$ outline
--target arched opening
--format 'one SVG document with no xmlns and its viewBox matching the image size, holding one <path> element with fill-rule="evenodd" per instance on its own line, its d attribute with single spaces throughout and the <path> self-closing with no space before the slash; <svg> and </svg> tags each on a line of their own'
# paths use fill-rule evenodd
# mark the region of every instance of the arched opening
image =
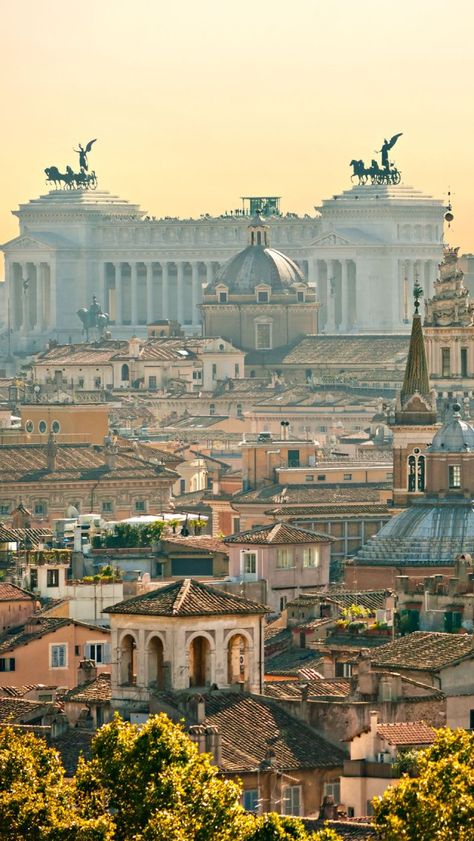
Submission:
<svg viewBox="0 0 474 841">
<path fill-rule="evenodd" d="M 136 685 L 136 645 L 134 637 L 129 633 L 122 638 L 120 649 L 120 681 L 121 685 Z"/>
<path fill-rule="evenodd" d="M 424 491 L 425 487 L 425 459 L 423 455 L 418 456 L 417 475 L 417 487 L 418 491 Z"/>
<path fill-rule="evenodd" d="M 121 368 L 121 380 L 124 381 L 129 381 L 130 377 L 130 373 L 129 366 L 128 364 L 124 363 Z"/>
<path fill-rule="evenodd" d="M 189 651 L 189 683 L 190 687 L 203 687 L 211 684 L 210 642 L 205 636 L 197 636 L 192 640 Z"/>
<path fill-rule="evenodd" d="M 416 459 L 414 455 L 410 455 L 408 459 L 408 491 L 413 493 L 416 489 Z"/>
<path fill-rule="evenodd" d="M 228 675 L 227 679 L 229 684 L 234 684 L 243 682 L 247 683 L 249 679 L 249 648 L 247 639 L 241 634 L 235 634 L 230 639 L 228 645 L 227 663 Z"/>
<path fill-rule="evenodd" d="M 154 637 L 149 641 L 148 650 L 148 682 L 149 686 L 153 686 L 161 690 L 164 689 L 164 650 L 162 640 L 158 637 Z"/>
</svg>

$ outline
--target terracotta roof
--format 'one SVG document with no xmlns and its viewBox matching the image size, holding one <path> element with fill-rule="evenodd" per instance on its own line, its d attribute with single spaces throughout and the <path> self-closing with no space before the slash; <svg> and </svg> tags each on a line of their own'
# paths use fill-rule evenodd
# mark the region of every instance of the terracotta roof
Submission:
<svg viewBox="0 0 474 841">
<path fill-rule="evenodd" d="M 372 663 L 377 666 L 392 666 L 401 669 L 410 669 L 426 671 L 436 671 L 465 658 L 474 658 L 474 636 L 470 634 L 453 634 L 417 631 L 400 638 L 391 643 L 377 648 L 371 656 Z"/>
<path fill-rule="evenodd" d="M 253 771 L 260 767 L 264 768 L 270 750 L 274 757 L 275 769 L 282 771 L 289 771 L 301 768 L 336 768 L 342 766 L 346 754 L 338 747 L 334 746 L 305 723 L 292 716 L 272 700 L 261 696 L 215 691 L 202 696 L 205 703 L 205 716 L 202 726 L 215 726 L 221 736 L 221 757 L 220 768 L 227 773 L 239 773 Z M 180 699 L 175 693 L 158 693 L 155 697 L 158 702 L 162 699 L 164 705 L 179 708 Z M 188 725 L 193 723 L 191 716 L 186 715 Z"/>
<path fill-rule="evenodd" d="M 35 701 L 22 698 L 0 697 L 0 723 L 5 724 L 12 723 L 19 723 L 30 720 L 45 712 L 52 707 L 51 702 Z"/>
<path fill-rule="evenodd" d="M 370 371 L 377 367 L 393 366 L 395 362 L 404 367 L 408 349 L 408 337 L 404 335 L 326 336 L 318 335 L 308 335 L 296 343 L 291 349 L 282 355 L 282 363 L 290 365 L 301 363 L 315 366 L 319 369 L 347 365 L 349 371 L 353 369 L 355 365 L 366 365 Z"/>
<path fill-rule="evenodd" d="M 326 543 L 333 542 L 335 538 L 325 534 L 314 532 L 290 525 L 285 522 L 279 522 L 274 524 L 258 526 L 250 530 L 233 534 L 224 538 L 224 543 L 267 545 L 305 544 Z"/>
<path fill-rule="evenodd" d="M 2 582 L 0 582 L 0 601 L 34 601 L 35 597 L 33 594 L 13 584 Z"/>
<path fill-rule="evenodd" d="M 265 682 L 265 695 L 277 699 L 289 698 L 301 701 L 303 687 L 307 686 L 309 698 L 333 697 L 346 697 L 351 693 L 352 685 L 350 680 L 339 678 L 323 678 L 315 679 L 311 679 L 294 681 L 290 680 L 286 681 L 271 681 Z"/>
<path fill-rule="evenodd" d="M 390 591 L 384 590 L 368 590 L 362 591 L 340 590 L 317 592 L 303 592 L 287 603 L 287 607 L 308 606 L 323 601 L 337 604 L 344 608 L 356 605 L 373 610 L 384 609 L 387 595 Z"/>
<path fill-rule="evenodd" d="M 264 614 L 268 612 L 269 608 L 250 600 L 207 585 L 193 579 L 183 579 L 164 587 L 125 601 L 111 607 L 106 608 L 104 612 L 122 614 L 168 616 L 186 616 L 244 614 Z"/>
<path fill-rule="evenodd" d="M 88 704 L 101 703 L 106 702 L 111 700 L 111 675 L 108 673 L 101 673 L 95 679 L 84 684 L 76 687 L 64 694 L 63 700 L 66 701 Z"/>
<path fill-rule="evenodd" d="M 1 445 L 0 482 L 6 484 L 13 482 L 50 482 L 100 479 L 101 481 L 136 478 L 145 479 L 161 476 L 175 480 L 178 474 L 162 465 L 150 463 L 130 452 L 118 450 L 113 468 L 109 469 L 105 462 L 104 447 L 88 444 L 57 444 L 56 466 L 54 472 L 48 472 L 47 461 L 47 444 L 22 444 L 20 445 Z"/>
<path fill-rule="evenodd" d="M 15 528 L 7 526 L 3 523 L 0 523 L 0 543 L 4 543 L 8 542 L 15 543 L 27 541 L 31 543 L 34 546 L 41 542 L 46 542 L 52 538 L 52 531 L 48 528 Z"/>
<path fill-rule="evenodd" d="M 38 355 L 34 364 L 39 365 L 46 365 L 50 363 L 56 366 L 61 363 L 66 366 L 68 365 L 89 364 L 100 365 L 111 361 L 120 350 L 128 350 L 128 342 L 124 340 L 123 341 L 105 340 L 104 341 L 95 343 L 86 343 L 62 345 L 58 345 L 51 348 Z"/>
<path fill-rule="evenodd" d="M 436 732 L 434 728 L 422 721 L 414 722 L 386 723 L 379 723 L 377 726 L 377 735 L 389 744 L 398 746 L 407 745 L 416 745 L 429 744 L 433 743 L 436 737 Z"/>
<path fill-rule="evenodd" d="M 6 652 L 14 650 L 46 635 L 53 633 L 61 628 L 71 624 L 92 628 L 99 633 L 109 633 L 108 628 L 94 626 L 65 617 L 57 617 L 33 616 L 24 624 L 11 629 L 0 636 L 0 655 Z"/>
<path fill-rule="evenodd" d="M 178 548 L 192 551 L 218 552 L 228 555 L 228 549 L 223 541 L 208 535 L 190 535 L 187 537 L 166 535 L 161 538 L 161 543 L 171 547 L 175 546 Z"/>
<path fill-rule="evenodd" d="M 267 485 L 262 487 L 235 495 L 232 500 L 237 503 L 252 503 L 272 505 L 314 505 L 334 503 L 359 503 L 375 502 L 380 503 L 380 490 L 392 490 L 391 482 L 368 484 L 363 483 L 339 484 L 291 484 L 286 485 L 278 484 Z M 286 507 L 280 511 L 286 513 Z"/>
<path fill-rule="evenodd" d="M 46 692 L 49 690 L 53 692 L 57 689 L 57 686 L 50 686 L 39 683 L 35 684 L 31 684 L 14 686 L 0 686 L 0 696 L 5 697 L 19 698 L 23 697 L 29 693 L 38 690 Z"/>
<path fill-rule="evenodd" d="M 372 516 L 392 514 L 395 509 L 389 508 L 387 504 L 382 502 L 369 502 L 362 504 L 346 502 L 345 504 L 318 504 L 316 503 L 311 506 L 286 506 L 282 508 L 273 509 L 270 513 L 274 516 L 279 516 L 284 515 L 289 517 L 291 522 L 305 519 L 310 520 L 316 517 L 323 517 L 329 513 L 333 517 L 341 516 L 345 518 L 358 517 L 362 514 Z"/>
<path fill-rule="evenodd" d="M 303 669 L 307 677 L 311 676 L 316 677 L 320 676 L 318 671 L 322 666 L 322 656 L 317 652 L 307 649 L 290 648 L 290 649 L 267 659 L 265 665 L 265 673 L 269 675 L 277 675 L 290 676 L 292 675 L 303 676 Z"/>
</svg>

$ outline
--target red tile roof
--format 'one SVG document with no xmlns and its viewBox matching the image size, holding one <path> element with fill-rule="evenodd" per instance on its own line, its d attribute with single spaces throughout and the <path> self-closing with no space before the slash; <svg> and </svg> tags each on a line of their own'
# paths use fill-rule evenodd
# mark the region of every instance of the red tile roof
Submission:
<svg viewBox="0 0 474 841">
<path fill-rule="evenodd" d="M 250 530 L 234 534 L 224 538 L 224 543 L 266 545 L 309 544 L 333 542 L 336 539 L 328 535 L 306 530 L 289 524 L 285 522 L 279 522 L 274 524 L 258 526 Z"/>
<path fill-rule="evenodd" d="M 169 616 L 185 616 L 247 614 L 264 614 L 268 612 L 269 608 L 243 597 L 232 594 L 192 579 L 183 579 L 135 598 L 130 599 L 108 608 L 103 611 L 113 614 L 119 614 Z"/>
<path fill-rule="evenodd" d="M 398 746 L 407 745 L 424 745 L 432 744 L 436 737 L 436 732 L 434 728 L 422 721 L 414 722 L 386 723 L 379 723 L 377 726 L 377 735 L 389 744 Z"/>
<path fill-rule="evenodd" d="M 228 549 L 223 541 L 208 535 L 190 535 L 187 537 L 166 535 L 161 538 L 161 542 L 170 547 L 174 546 L 181 549 L 194 551 L 219 552 L 228 555 Z"/>
<path fill-rule="evenodd" d="M 34 601 L 35 599 L 33 594 L 13 584 L 2 582 L 0 582 L 0 601 Z"/>
<path fill-rule="evenodd" d="M 63 697 L 63 701 L 68 701 L 89 704 L 106 702 L 111 700 L 111 675 L 108 673 L 101 673 L 95 679 L 66 692 Z"/>
<path fill-rule="evenodd" d="M 465 658 L 474 659 L 474 634 L 454 634 L 417 631 L 400 638 L 386 645 L 378 647 L 371 655 L 372 662 L 375 666 L 392 667 L 399 669 L 407 669 L 427 671 L 435 671 Z"/>
</svg>

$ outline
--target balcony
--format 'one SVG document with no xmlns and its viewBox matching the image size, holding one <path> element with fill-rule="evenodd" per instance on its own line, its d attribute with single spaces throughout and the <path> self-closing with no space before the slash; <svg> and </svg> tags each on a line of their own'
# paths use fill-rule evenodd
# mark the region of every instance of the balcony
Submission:
<svg viewBox="0 0 474 841">
<path fill-rule="evenodd" d="M 358 760 L 344 760 L 343 771 L 343 775 L 347 777 L 365 777 L 391 779 L 397 779 L 398 777 L 394 770 L 393 764 L 389 762 L 378 762 L 362 759 Z"/>
</svg>

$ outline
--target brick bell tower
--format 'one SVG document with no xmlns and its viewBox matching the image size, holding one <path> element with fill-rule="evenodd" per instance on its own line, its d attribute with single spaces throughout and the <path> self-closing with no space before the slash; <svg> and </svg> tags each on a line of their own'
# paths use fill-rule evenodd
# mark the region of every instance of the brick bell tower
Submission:
<svg viewBox="0 0 474 841">
<path fill-rule="evenodd" d="M 424 451 L 431 442 L 437 428 L 436 393 L 430 387 L 424 340 L 419 307 L 422 290 L 416 282 L 414 291 L 415 305 L 409 349 L 402 388 L 397 400 L 393 429 L 393 455 L 394 465 L 393 492 L 394 506 L 403 507 L 410 505 L 412 500 L 424 495 L 426 481 L 426 463 Z"/>
</svg>

